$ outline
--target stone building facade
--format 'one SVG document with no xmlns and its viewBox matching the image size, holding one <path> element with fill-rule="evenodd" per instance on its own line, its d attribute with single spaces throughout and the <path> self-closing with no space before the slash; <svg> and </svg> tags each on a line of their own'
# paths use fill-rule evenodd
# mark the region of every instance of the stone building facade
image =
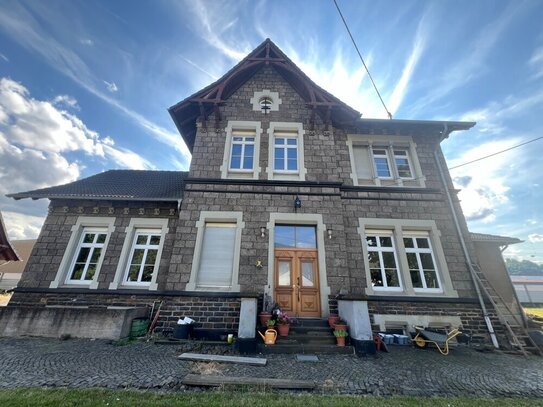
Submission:
<svg viewBox="0 0 543 407">
<path fill-rule="evenodd" d="M 102 194 L 103 184 L 89 192 L 79 184 L 12 195 L 16 198 L 49 198 L 51 202 L 47 218 L 28 265 L 9 306 L 149 306 L 158 301 L 164 301 L 158 329 L 168 330 L 182 314 L 195 318 L 203 329 L 234 333 L 238 328 L 243 299 L 257 299 L 259 308 L 264 306 L 263 298 L 271 298 L 297 317 L 324 317 L 354 303 L 360 304 L 374 330 L 409 328 L 416 324 L 445 328 L 461 326 L 466 332 L 486 336 L 487 330 L 462 245 L 473 255 L 469 234 L 439 144 L 453 131 L 470 129 L 475 123 L 398 120 L 360 119 L 360 114 L 314 84 L 268 39 L 217 82 L 169 109 L 171 115 L 193 155 L 189 172 L 182 175 L 181 186 L 164 198 L 140 191 L 127 200 L 127 193 Z M 75 284 L 70 278 L 82 243 L 78 242 L 87 227 L 106 235 L 93 277 Z M 153 264 L 141 264 L 140 275 L 130 282 L 137 241 L 138 229 L 155 235 L 160 244 L 153 247 L 149 239 L 145 250 L 159 250 Z"/>
</svg>

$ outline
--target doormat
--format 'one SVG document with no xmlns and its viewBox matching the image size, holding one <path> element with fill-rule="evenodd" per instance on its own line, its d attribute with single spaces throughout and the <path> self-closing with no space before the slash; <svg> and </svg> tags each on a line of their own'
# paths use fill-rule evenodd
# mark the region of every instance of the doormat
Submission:
<svg viewBox="0 0 543 407">
<path fill-rule="evenodd" d="M 307 355 L 300 354 L 296 355 L 296 360 L 299 362 L 320 362 L 318 356 L 314 355 Z"/>
</svg>

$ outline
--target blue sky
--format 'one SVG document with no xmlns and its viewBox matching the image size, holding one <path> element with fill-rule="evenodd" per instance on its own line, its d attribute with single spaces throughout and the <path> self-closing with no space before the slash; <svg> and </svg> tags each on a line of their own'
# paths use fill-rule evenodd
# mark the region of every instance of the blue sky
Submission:
<svg viewBox="0 0 543 407">
<path fill-rule="evenodd" d="M 0 204 L 11 238 L 36 237 L 46 213 L 47 201 L 12 201 L 3 194 L 64 183 L 111 168 L 187 170 L 191 157 L 165 109 L 218 78 L 268 36 L 288 54 L 315 82 L 363 113 L 363 117 L 386 117 L 331 1 L 125 1 L 4 1 L 0 3 Z M 390 111 L 399 119 L 473 120 L 479 123 L 469 132 L 455 133 L 441 145 L 451 167 L 543 135 L 543 1 L 355 1 L 337 0 Z M 507 250 L 506 255 L 543 263 L 543 194 L 541 186 L 543 139 L 526 146 L 452 171 L 471 231 L 514 236 L 526 241 Z"/>
</svg>

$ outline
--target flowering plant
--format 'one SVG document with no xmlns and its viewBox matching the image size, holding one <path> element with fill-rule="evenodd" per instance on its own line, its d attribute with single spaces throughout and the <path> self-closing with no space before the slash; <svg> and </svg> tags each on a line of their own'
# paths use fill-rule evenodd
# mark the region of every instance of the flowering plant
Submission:
<svg viewBox="0 0 543 407">
<path fill-rule="evenodd" d="M 287 313 L 280 310 L 279 309 L 276 315 L 276 319 L 278 324 L 290 324 L 294 322 L 293 318 L 289 317 Z"/>
</svg>

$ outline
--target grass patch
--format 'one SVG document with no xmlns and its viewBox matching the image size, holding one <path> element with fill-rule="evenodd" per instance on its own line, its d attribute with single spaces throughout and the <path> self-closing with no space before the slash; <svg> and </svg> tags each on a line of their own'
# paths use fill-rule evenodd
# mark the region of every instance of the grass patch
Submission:
<svg viewBox="0 0 543 407">
<path fill-rule="evenodd" d="M 528 314 L 535 315 L 539 317 L 543 318 L 543 308 L 524 308 L 526 313 Z"/>
<path fill-rule="evenodd" d="M 465 406 L 512 406 L 516 407 L 543 406 L 543 401 L 535 399 L 502 399 L 395 397 L 390 398 L 334 395 L 294 395 L 282 393 L 254 393 L 218 391 L 211 391 L 195 393 L 160 393 L 147 391 L 125 390 L 92 389 L 80 390 L 60 388 L 50 389 L 33 388 L 25 389 L 0 389 L 0 406 L 35 406 L 39 407 L 76 406 L 80 407 L 93 406 L 155 406 L 159 407 L 164 406 L 246 407 L 261 406 L 271 407 L 296 406 L 302 407 L 313 406 L 333 407 L 344 406 L 381 406 L 385 405 L 398 406 L 460 407 Z"/>
</svg>

